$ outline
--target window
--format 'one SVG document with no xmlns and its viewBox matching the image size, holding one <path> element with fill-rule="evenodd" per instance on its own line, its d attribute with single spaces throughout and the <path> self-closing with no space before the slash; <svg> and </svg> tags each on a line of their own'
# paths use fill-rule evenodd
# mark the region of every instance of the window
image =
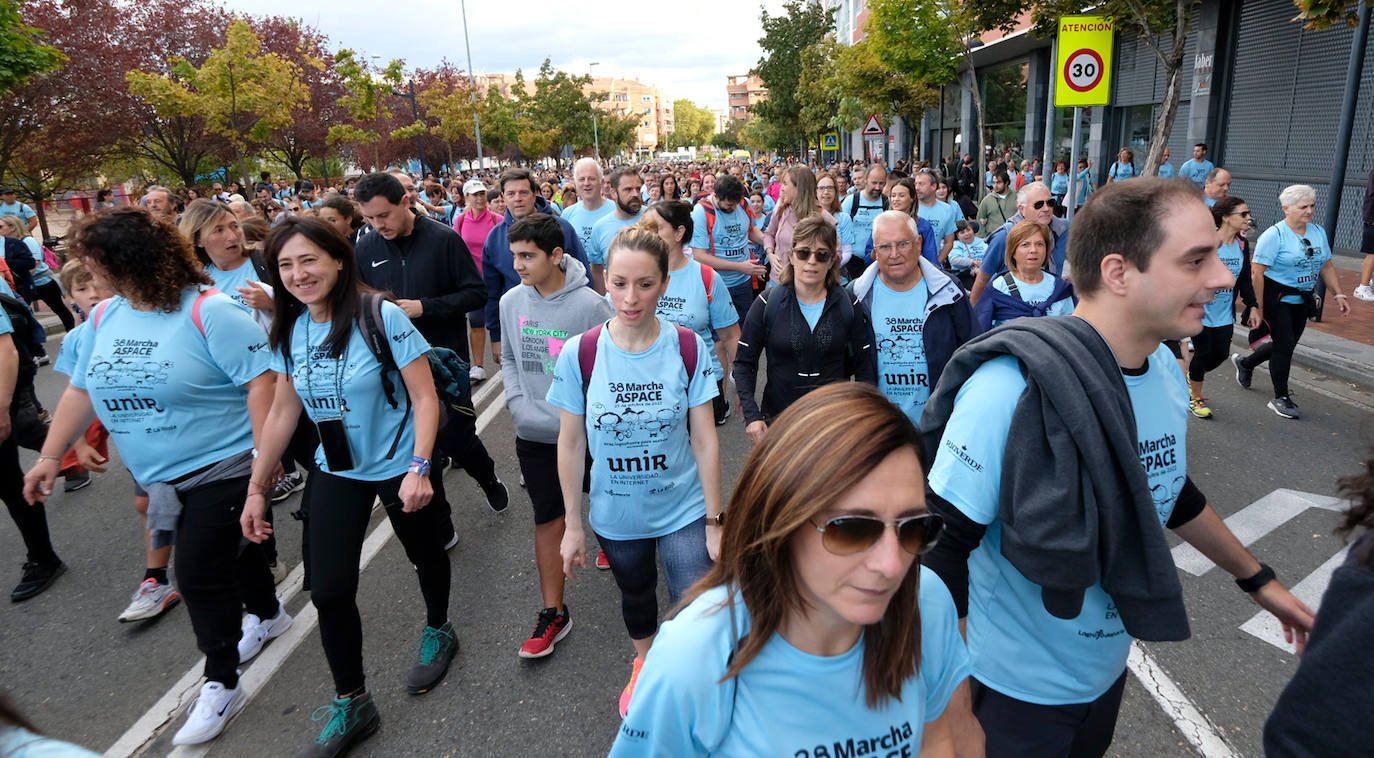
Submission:
<svg viewBox="0 0 1374 758">
<path fill-rule="evenodd" d="M 641 102 L 653 102 L 653 96 L 651 95 L 641 95 Z"/>
</svg>

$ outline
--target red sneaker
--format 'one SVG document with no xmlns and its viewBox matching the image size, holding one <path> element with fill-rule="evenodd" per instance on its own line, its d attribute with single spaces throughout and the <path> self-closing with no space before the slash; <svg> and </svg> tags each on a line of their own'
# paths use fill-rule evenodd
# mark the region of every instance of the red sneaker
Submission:
<svg viewBox="0 0 1374 758">
<path fill-rule="evenodd" d="M 523 658 L 542 658 L 552 653 L 557 642 L 561 641 L 570 632 L 571 626 L 570 613 L 565 605 L 563 612 L 559 613 L 556 608 L 545 608 L 540 611 L 535 629 L 530 637 L 522 646 L 518 655 Z"/>
<path fill-rule="evenodd" d="M 599 549 L 595 562 L 596 568 L 600 570 L 610 570 L 610 563 L 604 551 Z"/>
<path fill-rule="evenodd" d="M 642 669 L 644 661 L 644 657 L 636 656 L 632 665 L 632 676 L 620 695 L 619 702 L 619 713 L 622 718 L 626 717 L 632 698 L 637 681 Z"/>
</svg>

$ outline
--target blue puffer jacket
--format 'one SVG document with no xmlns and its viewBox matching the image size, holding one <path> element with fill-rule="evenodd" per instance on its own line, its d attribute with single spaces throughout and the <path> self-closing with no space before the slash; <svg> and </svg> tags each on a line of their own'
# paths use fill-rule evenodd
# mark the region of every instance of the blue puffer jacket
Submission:
<svg viewBox="0 0 1374 758">
<path fill-rule="evenodd" d="M 513 259 L 507 236 L 508 230 L 516 222 L 508 209 L 503 221 L 491 230 L 483 248 L 483 273 L 488 293 L 488 298 L 485 310 L 486 327 L 492 343 L 499 343 L 501 339 L 499 304 L 501 296 L 522 282 L 513 267 Z M 590 272 L 590 266 L 581 241 L 572 225 L 557 214 L 544 197 L 536 197 L 536 212 L 548 214 L 557 220 L 564 233 L 564 251 L 580 262 Z M 589 277 L 588 286 L 593 286 Z"/>
</svg>

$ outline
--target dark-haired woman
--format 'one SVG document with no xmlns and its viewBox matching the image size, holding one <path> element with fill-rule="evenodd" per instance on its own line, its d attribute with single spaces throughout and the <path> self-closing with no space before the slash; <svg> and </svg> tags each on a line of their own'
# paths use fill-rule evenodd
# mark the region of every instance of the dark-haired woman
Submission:
<svg viewBox="0 0 1374 758">
<path fill-rule="evenodd" d="M 179 745 L 203 743 L 217 736 L 248 700 L 236 669 L 259 652 L 266 641 L 285 632 L 292 620 L 277 600 L 265 556 L 258 545 L 242 546 L 238 518 L 249 489 L 254 441 L 266 419 L 274 383 L 262 328 L 228 296 L 208 293 L 210 283 L 187 240 L 171 225 L 138 208 L 115 208 L 88 218 L 72 233 L 73 251 L 94 275 L 118 294 L 95 308 L 69 384 L 60 401 L 38 462 L 25 477 L 25 496 L 32 502 L 48 498 L 62 457 L 95 413 L 118 442 L 123 462 L 150 497 L 149 524 L 154 549 L 176 538 L 176 580 L 189 611 L 199 650 L 206 655 L 205 684 L 172 742 Z"/>
<path fill-rule="evenodd" d="M 1260 318 L 1255 309 L 1257 305 L 1250 276 L 1250 264 L 1247 243 L 1241 233 L 1251 227 L 1251 214 L 1245 201 L 1231 195 L 1218 201 L 1211 210 L 1219 235 L 1218 255 L 1237 280 L 1232 289 L 1218 291 L 1211 302 L 1206 305 L 1203 320 L 1203 331 L 1192 338 L 1193 353 L 1187 369 L 1190 394 L 1190 410 L 1195 417 L 1207 419 L 1213 417 L 1203 392 L 1205 374 L 1224 363 L 1229 355 L 1235 320 L 1234 308 L 1237 290 L 1250 312 L 1248 327 L 1253 329 L 1260 325 Z"/>
<path fill-rule="evenodd" d="M 675 175 L 669 173 L 663 175 L 659 182 L 660 187 L 663 199 L 679 199 L 682 194 L 678 181 Z"/>
<path fill-rule="evenodd" d="M 380 326 L 399 371 L 393 389 L 409 399 L 399 404 L 389 403 L 383 382 L 387 369 L 374 355 L 359 324 L 381 296 L 360 283 L 352 246 L 330 225 L 318 219 L 290 217 L 267 237 L 264 254 L 277 295 L 271 341 L 273 367 L 281 376 L 262 438 L 242 521 L 243 536 L 260 543 L 272 532 L 265 519 L 267 481 L 274 461 L 284 452 L 303 407 L 322 440 L 306 496 L 312 580 L 311 599 L 319 613 L 322 644 L 334 679 L 337 696 L 325 710 L 330 716 L 322 733 L 302 755 L 337 756 L 376 730 L 380 719 L 363 677 L 361 620 L 356 603 L 360 555 L 374 500 L 380 499 L 410 562 L 416 567 L 427 615 L 418 660 L 405 681 L 410 694 L 426 693 L 441 681 L 459 645 L 448 615 L 450 568 L 437 530 L 421 510 L 432 498 L 431 455 L 439 420 L 439 405 L 426 355 L 430 347 L 398 305 L 380 301 Z"/>
<path fill-rule="evenodd" d="M 941 580 L 916 559 L 939 538 L 943 522 L 925 509 L 922 445 L 911 422 L 873 388 L 848 382 L 820 388 L 789 407 L 750 454 L 726 512 L 720 559 L 664 627 L 644 667 L 637 696 L 611 750 L 612 757 L 649 755 L 702 756 L 817 755 L 819 747 L 866 742 L 883 747 L 874 755 L 953 755 L 953 734 L 945 708 L 971 669 L 953 601 Z"/>
<path fill-rule="evenodd" d="M 636 653 L 630 678 L 619 699 L 619 713 L 626 714 L 643 662 L 658 630 L 657 559 L 662 561 L 672 605 L 706 572 L 718 546 L 719 524 L 714 519 L 721 512 L 719 450 L 710 401 L 718 392 L 707 346 L 699 336 L 658 316 L 656 309 L 669 284 L 669 245 L 655 233 L 632 227 L 621 230 L 608 246 L 605 285 L 616 316 L 567 342 L 559 356 L 546 400 L 560 409 L 558 470 L 565 511 L 565 532 L 560 548 L 565 576 L 573 578 L 573 568 L 586 566 L 586 540 L 580 513 L 586 451 L 592 451 L 589 521 L 604 551 L 621 594 L 622 616 Z"/>
<path fill-rule="evenodd" d="M 319 201 L 315 207 L 319 218 L 327 222 L 351 243 L 356 243 L 358 231 L 363 226 L 363 220 L 354 203 L 347 197 L 338 193 L 330 193 Z"/>
<path fill-rule="evenodd" d="M 659 235 L 668 245 L 669 286 L 658 302 L 658 315 L 668 321 L 691 329 L 709 346 L 715 339 L 730 344 L 739 339 L 739 318 L 723 279 L 711 269 L 686 256 L 683 246 L 691 240 L 694 227 L 691 204 L 678 200 L 656 202 L 646 210 L 640 226 Z M 724 397 L 724 374 L 716 350 L 709 350 L 708 356 L 716 373 L 719 393 L 713 402 L 716 423 L 719 427 L 728 421 L 730 408 Z"/>
<path fill-rule="evenodd" d="M 735 383 L 750 440 L 759 443 L 773 418 L 806 393 L 827 383 L 854 380 L 877 384 L 873 328 L 864 310 L 840 285 L 840 244 L 835 227 L 818 213 L 798 222 L 793 232 L 792 247 L 779 284 L 756 298 L 745 319 L 734 365 Z M 759 360 L 767 358 L 767 379 L 761 404 L 756 399 Z"/>
</svg>

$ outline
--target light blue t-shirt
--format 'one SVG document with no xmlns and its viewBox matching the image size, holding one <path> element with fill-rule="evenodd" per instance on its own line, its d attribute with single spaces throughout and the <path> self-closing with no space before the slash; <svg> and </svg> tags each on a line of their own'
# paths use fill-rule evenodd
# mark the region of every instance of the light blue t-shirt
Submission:
<svg viewBox="0 0 1374 758">
<path fill-rule="evenodd" d="M 1058 280 L 1054 275 L 1046 271 L 1041 281 L 1034 284 L 1025 283 L 1013 273 L 1012 277 L 1017 287 L 1019 299 L 1030 305 L 1038 305 L 1048 300 L 1053 293 Z M 1047 316 L 1071 315 L 1075 307 L 1072 298 L 1066 297 L 1051 305 L 1046 312 Z M 1000 292 L 1010 295 L 1011 293 L 1003 277 L 997 276 L 991 280 L 992 286 Z M 1006 322 L 1005 320 L 998 320 L 993 323 L 994 327 Z"/>
<path fill-rule="evenodd" d="M 943 246 L 943 241 L 946 236 L 955 234 L 956 228 L 956 223 L 963 215 L 956 211 L 947 203 L 936 201 L 932 206 L 928 207 L 919 202 L 916 203 L 917 215 L 927 221 L 931 226 L 937 238 L 937 248 Z"/>
<path fill-rule="evenodd" d="M 1115 181 L 1122 181 L 1137 176 L 1137 170 L 1132 163 L 1124 163 L 1117 161 L 1109 170 L 1109 176 Z"/>
<path fill-rule="evenodd" d="M 1205 184 L 1206 175 L 1215 168 L 1214 164 L 1209 160 L 1204 159 L 1200 162 L 1193 159 L 1189 159 L 1182 164 L 1179 169 L 1179 176 L 1185 178 L 1189 179 L 1201 187 Z"/>
<path fill-rule="evenodd" d="M 282 351 L 272 353 L 272 370 L 289 376 L 311 422 L 343 418 L 355 468 L 345 471 L 330 471 L 321 444 L 314 458 L 322 470 L 350 479 L 379 482 L 405 474 L 414 451 L 415 437 L 413 409 L 408 410 L 405 398 L 406 387 L 400 376 L 392 375 L 398 407 L 393 409 L 387 401 L 382 382 L 382 367 L 368 347 L 361 329 L 354 324 L 342 361 L 327 354 L 326 342 L 332 323 L 314 323 L 306 311 L 299 316 L 292 330 L 290 371 Z M 396 366 L 403 369 L 416 359 L 423 359 L 430 346 L 398 305 L 386 301 L 382 305 L 383 328 L 390 341 Z"/>
<path fill-rule="evenodd" d="M 41 286 L 53 281 L 53 272 L 46 262 L 41 244 L 32 236 L 26 236 L 23 240 L 36 264 L 34 269 L 30 273 L 34 286 Z"/>
<path fill-rule="evenodd" d="M 643 209 L 640 213 L 629 219 L 620 219 L 616 213 L 611 213 L 604 215 L 593 225 L 590 240 L 591 244 L 585 248 L 589 262 L 604 265 L 606 261 L 606 255 L 613 239 L 618 232 L 624 228 L 636 224 L 643 217 Z"/>
<path fill-rule="evenodd" d="M 1234 287 L 1222 290 L 1218 290 L 1212 301 L 1206 305 L 1203 320 L 1203 327 L 1220 327 L 1234 324 L 1234 302 L 1235 292 Z M 1243 253 L 1237 240 L 1231 243 L 1220 245 L 1218 252 L 1219 257 L 1234 277 L 1239 276 L 1243 262 Z"/>
<path fill-rule="evenodd" d="M 823 312 L 825 304 L 825 300 L 812 304 L 805 303 L 797 298 L 797 303 L 804 318 L 813 332 L 819 319 Z"/>
<path fill-rule="evenodd" d="M 854 247 L 855 225 L 846 212 L 832 214 L 836 221 L 837 238 L 841 248 L 841 253 L 845 252 L 862 254 L 862 252 L 867 245 L 868 240 L 866 239 L 863 247 Z"/>
<path fill-rule="evenodd" d="M 176 312 L 137 311 L 122 297 L 114 296 L 100 313 L 98 325 L 92 320 L 90 336 L 83 337 L 70 383 L 88 392 L 99 419 L 109 432 L 136 481 L 142 483 L 166 482 L 253 448 L 245 385 L 270 369 L 270 354 L 263 329 L 233 301 L 221 294 L 209 295 L 201 302 L 200 315 L 204 333 L 193 323 L 192 310 L 200 292 L 190 288 L 182 293 L 180 308 Z"/>
<path fill-rule="evenodd" d="M 1168 162 L 1164 162 L 1158 167 L 1157 176 L 1161 178 L 1172 178 L 1176 176 L 1176 171 L 1173 165 Z"/>
<path fill-rule="evenodd" d="M 861 251 L 866 249 L 871 238 L 873 219 L 884 210 L 884 201 L 882 197 L 871 202 L 863 191 L 855 191 L 844 198 L 841 203 L 841 208 L 837 217 L 841 215 L 848 217 L 852 209 L 858 204 L 851 219 L 852 223 L 851 235 L 854 251 Z"/>
<path fill-rule="evenodd" d="M 33 208 L 25 203 L 17 201 L 13 203 L 0 203 L 0 216 L 7 215 L 14 215 L 19 217 L 26 222 L 37 216 Z"/>
<path fill-rule="evenodd" d="M 986 240 L 975 236 L 971 242 L 967 243 L 957 239 L 954 241 L 949 258 L 951 266 L 956 270 L 965 271 L 970 270 L 972 262 L 981 262 L 986 254 L 988 247 Z M 962 259 L 968 259 L 970 265 L 963 265 Z M 960 263 L 956 265 L 955 260 L 960 258 Z"/>
<path fill-rule="evenodd" d="M 716 370 L 706 356 L 711 348 L 695 335 L 698 360 L 696 377 L 687 377 L 675 326 L 659 317 L 660 336 L 648 350 L 630 354 L 615 345 L 605 327 L 600 332 L 592 374 L 584 396 L 579 354 L 582 335 L 571 338 L 560 353 L 547 396 L 548 403 L 584 418 L 589 449 L 594 462 L 591 471 L 589 521 L 596 534 L 614 540 L 650 539 L 674 532 L 705 516 L 705 500 L 686 424 L 688 410 L 711 401 L 718 394 Z"/>
<path fill-rule="evenodd" d="M 90 321 L 86 321 L 77 325 L 64 336 L 57 358 L 53 361 L 53 370 L 69 377 L 75 376 L 79 356 L 82 352 L 84 343 L 91 333 Z M 4 324 L 10 324 L 7 315 Z"/>
<path fill-rule="evenodd" d="M 1309 223 L 1305 235 L 1299 235 L 1281 221 L 1262 232 L 1255 245 L 1253 263 L 1268 266 L 1264 277 L 1302 291 L 1312 291 L 1323 266 L 1333 256 L 1324 229 L 1317 224 Z M 1289 295 L 1279 299 L 1284 303 L 1301 304 L 1302 298 L 1297 295 Z M 1314 254 L 1309 258 L 1302 240 L 1307 239 Z"/>
<path fill-rule="evenodd" d="M 13 334 L 14 331 L 12 322 L 4 308 L 0 308 L 0 334 Z M 74 328 L 73 332 L 69 332 L 67 336 L 68 340 L 75 331 Z M 57 363 L 54 365 L 55 370 L 60 370 Z M 66 340 L 64 338 L 64 350 Z M 60 363 L 60 353 L 59 355 L 59 365 Z M 66 371 L 62 373 L 70 373 Z"/>
<path fill-rule="evenodd" d="M 878 385 L 881 392 L 904 412 L 913 423 L 918 423 L 930 393 L 929 371 L 923 335 L 923 327 L 927 312 L 929 293 L 925 279 L 906 292 L 897 292 L 891 289 L 878 276 L 873 283 L 872 304 L 872 324 L 877 347 Z"/>
<path fill-rule="evenodd" d="M 572 225 L 583 245 L 584 249 L 590 254 L 592 247 L 592 229 L 599 220 L 607 215 L 612 214 L 616 206 L 614 202 L 607 200 L 596 211 L 590 211 L 580 202 L 572 205 L 562 213 L 561 217 Z"/>
<path fill-rule="evenodd" d="M 710 589 L 661 627 L 638 680 L 633 701 L 610 752 L 612 758 L 647 756 L 720 756 L 724 758 L 753 758 L 757 756 L 903 756 L 914 758 L 919 753 L 925 724 L 941 717 L 956 687 L 967 678 L 970 669 L 967 650 L 958 631 L 956 611 L 949 591 L 931 569 L 913 566 L 919 572 L 920 662 L 916 674 L 904 682 L 900 700 L 892 697 L 876 709 L 867 707 L 863 673 L 864 642 L 862 636 L 850 650 L 835 656 L 819 656 L 801 651 L 776 632 L 736 678 L 721 683 L 731 651 L 731 640 L 745 633 L 750 617 L 741 599 L 735 603 L 737 628 L 732 630 L 726 587 Z"/>
<path fill-rule="evenodd" d="M 1069 190 L 1069 175 L 1056 173 L 1050 177 L 1049 184 L 1051 194 L 1061 198 L 1067 195 Z"/>
<path fill-rule="evenodd" d="M 742 203 L 728 214 L 717 208 L 715 212 L 715 222 L 710 234 L 714 241 L 714 251 L 708 236 L 706 209 L 699 203 L 692 209 L 693 234 L 689 246 L 696 249 L 700 249 L 728 261 L 743 262 L 749 259 L 748 245 L 751 220 Z M 737 287 L 752 281 L 749 276 L 741 272 L 721 270 L 717 274 L 725 280 L 727 287 Z"/>
<path fill-rule="evenodd" d="M 1207 196 L 1203 196 L 1204 202 L 1209 208 L 1214 207 L 1218 200 Z"/>
<path fill-rule="evenodd" d="M 256 310 L 247 304 L 242 295 L 238 291 L 238 287 L 249 287 L 248 280 L 258 281 L 258 276 L 254 267 L 249 259 L 245 258 L 242 264 L 230 271 L 226 271 L 219 268 L 212 263 L 205 265 L 204 272 L 213 281 L 215 288 L 224 294 L 251 314 Z"/>
<path fill-rule="evenodd" d="M 670 271 L 668 287 L 663 296 L 659 299 L 657 313 L 662 319 L 692 329 L 707 346 L 714 346 L 712 332 L 738 323 L 739 317 L 724 281 L 718 272 L 712 272 L 711 295 L 708 303 L 702 272 L 703 265 L 689 258 L 686 266 L 678 271 Z M 713 349 L 708 351 L 708 357 L 718 377 L 723 376 L 718 357 Z"/>
<path fill-rule="evenodd" d="M 1080 205 L 1086 202 L 1088 198 L 1094 190 L 1095 179 L 1090 169 L 1085 169 L 1079 171 L 1076 177 L 1077 197 L 1076 202 Z"/>
<path fill-rule="evenodd" d="M 989 526 L 981 544 L 969 558 L 970 590 L 967 635 L 974 676 L 995 690 L 1027 702 L 1045 705 L 1091 702 L 1105 692 L 1124 671 L 1131 641 L 1112 601 L 1099 584 L 1087 589 L 1080 614 L 1074 619 L 1059 619 L 1044 609 L 1041 588 L 1028 580 L 1002 555 L 999 513 L 1002 466 L 1017 401 L 1027 385 L 1016 358 L 1004 355 L 981 365 L 960 389 L 930 472 L 929 487 L 970 519 Z M 1186 438 L 1189 394 L 1185 378 L 1168 348 L 1161 345 L 1152 355 L 1142 376 L 1123 375 L 1135 416 L 1140 462 L 1147 476 L 1161 525 L 1167 522 L 1186 477 Z"/>
</svg>

